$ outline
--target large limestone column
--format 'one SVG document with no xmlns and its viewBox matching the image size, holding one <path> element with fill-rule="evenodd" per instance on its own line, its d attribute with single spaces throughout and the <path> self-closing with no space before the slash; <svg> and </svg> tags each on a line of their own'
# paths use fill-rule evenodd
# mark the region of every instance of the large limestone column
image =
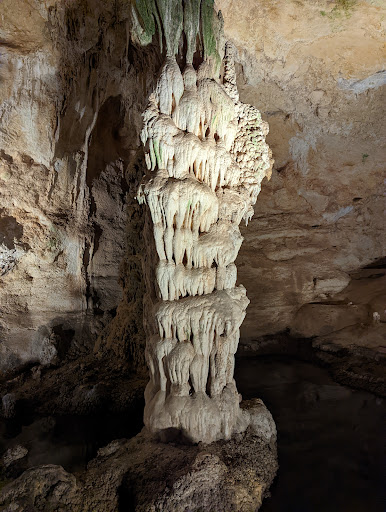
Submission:
<svg viewBox="0 0 386 512">
<path fill-rule="evenodd" d="M 166 45 L 166 58 L 155 90 L 143 115 L 144 125 L 142 133 L 148 171 L 138 193 L 138 201 L 147 203 L 150 213 L 147 233 L 153 234 L 154 242 L 148 239 L 149 255 L 148 262 L 154 261 L 156 268 L 146 269 L 148 280 L 155 280 L 155 287 L 150 284 L 145 304 L 146 358 L 150 373 L 150 381 L 146 389 L 145 424 L 152 432 L 177 430 L 192 441 L 212 442 L 219 439 L 229 439 L 234 432 L 244 430 L 249 421 L 239 406 L 240 399 L 234 379 L 234 357 L 239 341 L 239 330 L 249 302 L 243 285 L 236 286 L 237 271 L 234 263 L 242 242 L 238 224 L 251 218 L 262 180 L 271 170 L 270 150 L 265 142 L 268 126 L 262 120 L 258 110 L 239 101 L 236 83 L 232 47 L 223 40 L 221 14 L 216 14 L 210 1 L 182 2 L 167 0 L 157 2 L 156 20 L 162 24 Z M 146 25 L 136 10 L 139 37 L 146 42 Z M 180 40 L 183 32 L 186 39 L 186 50 L 182 56 Z"/>
</svg>

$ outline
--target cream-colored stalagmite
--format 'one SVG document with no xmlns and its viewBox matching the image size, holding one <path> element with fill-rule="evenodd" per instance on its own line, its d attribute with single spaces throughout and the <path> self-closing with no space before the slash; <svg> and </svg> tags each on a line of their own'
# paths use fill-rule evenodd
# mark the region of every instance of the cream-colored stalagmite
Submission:
<svg viewBox="0 0 386 512">
<path fill-rule="evenodd" d="M 239 331 L 248 303 L 244 286 L 236 286 L 237 271 L 234 262 L 242 242 L 239 226 L 240 222 L 251 218 L 261 182 L 271 169 L 271 155 L 265 139 L 268 129 L 258 110 L 239 101 L 236 84 L 232 45 L 226 44 L 223 79 L 219 78 L 218 64 L 211 58 L 205 58 L 196 71 L 192 65 L 193 51 L 188 52 L 186 68 L 181 72 L 174 56 L 169 52 L 155 90 L 143 115 L 144 123 L 142 134 L 148 170 L 138 194 L 138 201 L 148 204 L 158 261 L 155 271 L 157 298 L 148 295 L 145 325 L 147 337 L 146 357 L 150 372 L 150 381 L 146 389 L 145 424 L 153 433 L 176 429 L 193 441 L 210 442 L 231 437 L 234 432 L 245 430 L 249 420 L 247 412 L 242 412 L 239 406 L 240 399 L 234 380 L 234 357 L 239 341 Z"/>
</svg>

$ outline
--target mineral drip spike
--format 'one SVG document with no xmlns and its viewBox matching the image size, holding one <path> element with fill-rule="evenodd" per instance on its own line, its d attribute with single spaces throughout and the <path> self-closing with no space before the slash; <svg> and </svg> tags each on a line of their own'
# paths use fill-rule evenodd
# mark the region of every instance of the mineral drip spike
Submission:
<svg viewBox="0 0 386 512">
<path fill-rule="evenodd" d="M 150 212 L 149 220 L 159 261 L 155 270 L 156 296 L 148 290 L 145 328 L 147 332 L 146 358 L 151 377 L 145 392 L 145 424 L 153 433 L 175 428 L 194 442 L 211 442 L 232 437 L 232 433 L 246 429 L 247 421 L 239 406 L 240 399 L 234 380 L 234 357 L 239 341 L 239 331 L 249 301 L 243 286 L 236 286 L 237 271 L 234 262 L 243 240 L 238 227 L 243 218 L 247 223 L 251 217 L 262 179 L 269 175 L 272 165 L 270 150 L 265 142 L 268 126 L 254 107 L 241 103 L 237 92 L 232 46 L 226 43 L 223 80 L 219 78 L 219 67 L 215 57 L 207 55 L 197 70 L 192 66 L 193 50 L 188 51 L 186 68 L 181 72 L 170 48 L 156 87 L 143 114 L 144 125 L 141 136 L 145 148 L 148 171 L 138 192 L 138 200 L 147 204 Z"/>
</svg>

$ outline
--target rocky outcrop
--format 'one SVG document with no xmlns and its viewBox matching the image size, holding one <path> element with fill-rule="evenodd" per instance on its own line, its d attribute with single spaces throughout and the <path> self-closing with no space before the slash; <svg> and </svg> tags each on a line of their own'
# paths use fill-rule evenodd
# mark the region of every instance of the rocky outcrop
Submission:
<svg viewBox="0 0 386 512">
<path fill-rule="evenodd" d="M 12 379 L 0 381 L 0 395 L 3 399 L 0 403 L 0 416 L 6 419 L 17 418 L 23 423 L 23 418 L 50 414 L 63 415 L 68 414 L 73 415 L 111 414 L 122 413 L 142 418 L 143 396 L 146 380 L 142 377 L 133 375 L 132 365 L 125 360 L 110 357 L 103 360 L 103 364 L 92 354 L 56 367 L 47 367 L 40 365 L 34 365 L 26 368 Z"/>
<path fill-rule="evenodd" d="M 295 315 L 291 328 L 283 332 L 254 337 L 244 341 L 239 355 L 268 354 L 288 354 L 327 367 L 335 380 L 350 387 L 368 390 L 381 396 L 386 396 L 386 384 L 384 367 L 385 353 L 386 325 L 384 321 L 384 296 L 386 273 L 381 261 L 349 274 L 349 284 L 341 291 L 322 301 L 303 305 Z"/>
<path fill-rule="evenodd" d="M 234 437 L 229 441 L 197 446 L 160 443 L 145 430 L 130 441 L 114 441 L 99 451 L 97 457 L 89 463 L 86 471 L 75 476 L 65 471 L 61 466 L 49 465 L 40 466 L 27 470 L 18 478 L 4 487 L 0 496 L 0 506 L 7 510 L 17 510 L 21 512 L 32 510 L 47 512 L 60 509 L 83 511 L 96 510 L 105 512 L 123 510 L 147 511 L 151 510 L 174 511 L 224 510 L 238 512 L 248 512 L 259 508 L 277 471 L 276 450 L 276 429 L 271 416 L 260 400 L 244 404 L 255 419 L 248 431 Z"/>
<path fill-rule="evenodd" d="M 140 208 L 132 204 L 137 186 L 137 174 L 141 175 L 140 114 L 144 107 L 148 89 L 159 66 L 157 49 L 143 51 L 134 49 L 129 38 L 128 7 L 122 4 L 119 8 L 91 0 L 73 2 L 29 3 L 4 1 L 0 7 L 1 18 L 0 167 L 0 372 L 30 361 L 51 364 L 61 361 L 68 352 L 71 356 L 90 353 L 97 337 L 117 313 L 124 318 L 119 328 L 106 333 L 98 348 L 113 347 L 120 356 L 127 352 L 140 365 L 144 363 L 141 350 L 130 349 L 128 340 L 141 332 L 142 303 L 139 252 Z M 125 255 L 125 268 L 119 266 Z"/>
</svg>

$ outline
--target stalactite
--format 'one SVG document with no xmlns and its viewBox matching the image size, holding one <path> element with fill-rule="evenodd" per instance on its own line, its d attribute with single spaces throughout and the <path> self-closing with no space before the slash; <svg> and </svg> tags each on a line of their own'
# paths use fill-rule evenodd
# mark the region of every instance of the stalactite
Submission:
<svg viewBox="0 0 386 512">
<path fill-rule="evenodd" d="M 201 25 L 198 19 L 200 2 L 185 3 L 183 20 L 180 2 L 156 1 L 167 45 L 166 59 L 156 87 L 143 114 L 144 125 L 141 136 L 145 148 L 148 171 L 138 192 L 138 200 L 148 205 L 158 261 L 155 271 L 156 296 L 149 290 L 147 298 L 145 329 L 147 333 L 146 359 L 150 370 L 150 379 L 146 391 L 145 424 L 153 433 L 174 428 L 193 441 L 211 442 L 222 438 L 227 439 L 235 432 L 246 428 L 248 421 L 239 407 L 240 398 L 233 378 L 234 358 L 239 339 L 239 331 L 248 303 L 244 286 L 236 286 L 237 271 L 234 262 L 242 242 L 238 225 L 243 218 L 247 223 L 251 217 L 262 179 L 269 174 L 272 165 L 270 151 L 264 140 L 268 129 L 256 108 L 240 103 L 237 90 L 232 45 L 223 43 L 221 14 L 215 14 L 212 1 L 202 0 L 201 5 Z M 182 73 L 175 57 L 183 25 L 187 40 L 186 66 Z M 201 41 L 200 46 L 203 60 L 196 70 L 192 65 L 197 35 Z M 219 79 L 219 65 L 224 62 L 224 78 Z M 156 26 L 148 23 L 152 31 Z"/>
</svg>

